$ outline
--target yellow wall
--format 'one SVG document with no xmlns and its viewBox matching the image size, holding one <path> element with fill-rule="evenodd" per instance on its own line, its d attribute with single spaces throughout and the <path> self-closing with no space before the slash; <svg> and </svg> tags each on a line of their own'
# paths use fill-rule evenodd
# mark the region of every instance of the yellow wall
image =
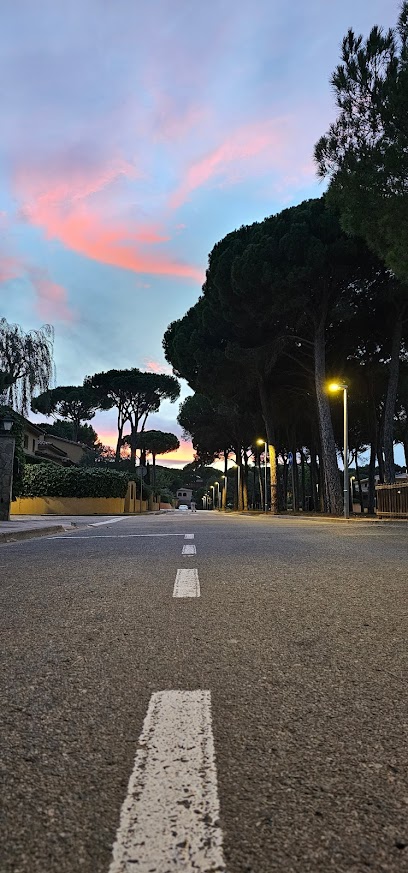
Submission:
<svg viewBox="0 0 408 873">
<path fill-rule="evenodd" d="M 130 487 L 130 482 L 126 498 L 82 498 L 52 497 L 18 498 L 10 504 L 10 515 L 113 515 L 127 513 L 132 514 L 140 513 L 140 500 L 135 498 L 135 492 Z M 152 503 L 153 512 L 162 508 L 171 508 L 171 504 L 165 504 Z M 148 511 L 148 501 L 142 500 L 142 512 Z"/>
<path fill-rule="evenodd" d="M 44 498 L 37 497 L 33 498 L 18 498 L 10 504 L 10 515 L 109 515 L 122 514 L 124 511 L 124 506 L 125 502 L 124 498 L 62 498 L 52 497 Z"/>
</svg>

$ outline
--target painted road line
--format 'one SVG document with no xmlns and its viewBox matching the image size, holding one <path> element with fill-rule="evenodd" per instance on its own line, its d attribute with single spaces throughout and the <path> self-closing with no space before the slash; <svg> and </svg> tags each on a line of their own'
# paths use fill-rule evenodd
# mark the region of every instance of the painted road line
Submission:
<svg viewBox="0 0 408 873">
<path fill-rule="evenodd" d="M 130 516 L 125 516 L 121 517 L 111 517 L 109 520 L 95 523 L 89 523 L 89 526 L 101 526 L 109 524 L 113 524 L 122 521 L 127 520 L 132 517 Z"/>
<path fill-rule="evenodd" d="M 184 545 L 182 549 L 182 554 L 185 555 L 195 555 L 196 553 L 196 547 L 193 543 L 192 545 Z"/>
<path fill-rule="evenodd" d="M 198 573 L 198 569 L 178 569 L 177 572 L 173 592 L 173 597 L 177 598 L 196 597 L 200 597 L 200 587 Z"/>
<path fill-rule="evenodd" d="M 44 537 L 44 539 L 87 539 L 100 538 L 104 539 L 111 538 L 142 538 L 165 537 L 170 537 L 172 536 L 181 537 L 185 535 L 181 533 L 165 533 L 167 534 L 158 533 L 156 534 L 129 534 L 123 535 L 109 534 L 103 535 L 105 534 L 90 534 L 66 536 L 64 535 L 59 536 L 57 535 L 48 537 Z"/>
<path fill-rule="evenodd" d="M 188 534 L 185 534 L 184 538 L 187 539 L 194 539 L 194 537 L 195 535 L 191 533 L 186 533 Z"/>
<path fill-rule="evenodd" d="M 140 738 L 133 771 L 129 781 L 127 796 L 123 805 L 109 873 L 164 873 L 171 870 L 175 873 L 194 871 L 198 873 L 226 873 L 222 844 L 223 838 L 219 823 L 219 807 L 211 712 L 211 697 L 209 691 L 189 691 L 171 690 L 152 694 Z"/>
</svg>

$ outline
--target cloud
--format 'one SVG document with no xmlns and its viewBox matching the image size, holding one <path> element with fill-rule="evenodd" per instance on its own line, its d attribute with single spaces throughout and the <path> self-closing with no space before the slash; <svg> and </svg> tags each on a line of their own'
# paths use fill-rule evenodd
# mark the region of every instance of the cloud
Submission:
<svg viewBox="0 0 408 873">
<path fill-rule="evenodd" d="M 14 256 L 4 255 L 0 252 L 0 284 L 1 284 L 20 277 L 25 271 L 24 263 Z"/>
<path fill-rule="evenodd" d="M 137 223 L 133 220 L 126 221 L 110 216 L 109 189 L 124 176 L 132 175 L 132 167 L 124 162 L 117 162 L 106 168 L 86 168 L 86 172 L 77 166 L 71 167 L 67 177 L 55 178 L 55 169 L 48 174 L 39 168 L 19 167 L 14 174 L 14 186 L 21 203 L 20 217 L 32 225 L 41 228 L 49 239 L 57 239 L 67 248 L 95 261 L 139 273 L 174 276 L 192 280 L 202 283 L 203 271 L 196 267 L 180 261 L 151 247 L 169 240 L 158 225 Z"/>
<path fill-rule="evenodd" d="M 0 252 L 0 285 L 18 279 L 28 278 L 35 292 L 36 297 L 35 308 L 39 317 L 48 321 L 55 321 L 72 322 L 75 316 L 68 303 L 68 297 L 66 289 L 52 280 L 46 268 L 34 265 L 19 255 L 5 253 L 3 248 Z"/>
<path fill-rule="evenodd" d="M 271 121 L 262 122 L 245 125 L 236 130 L 214 149 L 210 151 L 202 158 L 190 164 L 186 172 L 184 180 L 170 198 L 170 206 L 174 209 L 179 208 L 189 197 L 191 193 L 215 178 L 229 182 L 235 182 L 244 175 L 245 169 L 257 174 L 264 170 L 267 164 L 281 166 L 284 161 L 285 146 L 288 140 L 288 119 L 275 119 Z M 254 166 L 253 162 L 254 158 L 258 159 Z M 260 163 L 260 155 L 263 159 Z"/>
<path fill-rule="evenodd" d="M 67 300 L 67 292 L 62 286 L 52 281 L 45 269 L 36 267 L 28 267 L 27 271 L 37 295 L 36 305 L 36 309 L 39 316 L 46 321 L 55 321 L 72 322 L 75 318 L 74 312 L 69 308 Z"/>
<path fill-rule="evenodd" d="M 172 368 L 168 364 L 162 363 L 157 362 L 151 359 L 145 358 L 144 363 L 145 369 L 151 372 L 158 373 L 172 374 Z"/>
</svg>

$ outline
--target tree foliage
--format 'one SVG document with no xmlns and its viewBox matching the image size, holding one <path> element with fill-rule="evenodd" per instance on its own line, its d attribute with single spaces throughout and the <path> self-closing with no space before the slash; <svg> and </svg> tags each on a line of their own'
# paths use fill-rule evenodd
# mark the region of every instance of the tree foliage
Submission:
<svg viewBox="0 0 408 873">
<path fill-rule="evenodd" d="M 403 324 L 399 302 L 403 296 L 402 286 L 361 239 L 351 238 L 342 230 L 336 210 L 323 198 L 304 202 L 255 224 L 230 233 L 212 248 L 202 296 L 183 318 L 171 324 L 164 337 L 165 354 L 177 374 L 185 378 L 196 394 L 182 403 L 178 421 L 192 437 L 198 456 L 208 463 L 222 451 L 234 450 L 238 463 L 245 465 L 241 481 L 245 481 L 247 457 L 257 436 L 264 436 L 269 442 L 271 506 L 276 509 L 279 499 L 275 458 L 279 455 L 285 468 L 289 452 L 309 457 L 313 472 L 312 504 L 316 504 L 316 488 L 320 507 L 336 514 L 342 510 L 342 492 L 337 456 L 343 436 L 333 429 L 332 415 L 337 416 L 335 404 L 329 400 L 326 383 L 330 377 L 350 378 L 351 385 L 366 384 L 369 393 L 370 378 L 364 383 L 357 372 L 364 367 L 370 344 L 374 355 L 383 366 L 381 405 L 373 407 L 379 455 L 383 460 L 385 475 L 392 482 L 393 470 L 392 436 L 399 360 L 403 344 Z M 359 448 L 368 432 L 353 425 Z M 303 486 L 307 474 L 302 466 Z"/>
<path fill-rule="evenodd" d="M 342 59 L 331 79 L 338 109 L 337 119 L 315 146 L 315 157 L 321 177 L 329 177 L 331 199 L 340 207 L 344 228 L 354 234 L 364 237 L 368 244 L 402 281 L 408 282 L 408 253 L 407 249 L 408 229 L 408 3 L 404 1 L 396 28 L 383 32 L 379 26 L 373 27 L 367 39 L 349 30 L 342 43 Z"/>
<path fill-rule="evenodd" d="M 94 416 L 98 403 L 98 397 L 95 391 L 88 387 L 78 386 L 60 386 L 44 392 L 38 396 L 33 398 L 31 406 L 34 412 L 66 420 L 72 424 L 72 437 L 75 442 L 79 440 L 79 431 L 83 422 L 91 420 Z"/>
<path fill-rule="evenodd" d="M 118 435 L 116 453 L 116 462 L 120 461 L 120 451 L 123 444 L 124 428 L 129 422 L 130 430 L 131 462 L 135 465 L 137 435 L 139 430 L 144 430 L 148 415 L 158 411 L 162 400 L 167 399 L 173 402 L 179 397 L 180 389 L 179 383 L 174 376 L 141 371 L 137 368 L 122 370 L 111 370 L 99 373 L 85 379 L 84 386 L 95 390 L 99 399 L 98 404 L 101 409 L 109 409 L 116 406 L 117 412 Z"/>
<path fill-rule="evenodd" d="M 19 325 L 8 323 L 5 318 L 0 318 L 0 391 L 4 401 L 21 413 L 26 413 L 29 407 L 31 399 L 36 390 L 47 391 L 54 377 L 53 348 L 54 331 L 50 325 L 45 325 L 39 329 L 25 333 Z"/>
</svg>

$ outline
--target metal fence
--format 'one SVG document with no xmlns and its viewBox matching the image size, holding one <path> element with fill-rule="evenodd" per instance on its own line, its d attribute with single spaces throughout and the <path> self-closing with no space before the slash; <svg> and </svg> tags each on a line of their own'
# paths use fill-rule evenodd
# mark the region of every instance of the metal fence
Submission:
<svg viewBox="0 0 408 873">
<path fill-rule="evenodd" d="M 408 482 L 391 485 L 380 485 L 376 487 L 377 507 L 377 516 L 382 517 L 408 518 Z"/>
</svg>

